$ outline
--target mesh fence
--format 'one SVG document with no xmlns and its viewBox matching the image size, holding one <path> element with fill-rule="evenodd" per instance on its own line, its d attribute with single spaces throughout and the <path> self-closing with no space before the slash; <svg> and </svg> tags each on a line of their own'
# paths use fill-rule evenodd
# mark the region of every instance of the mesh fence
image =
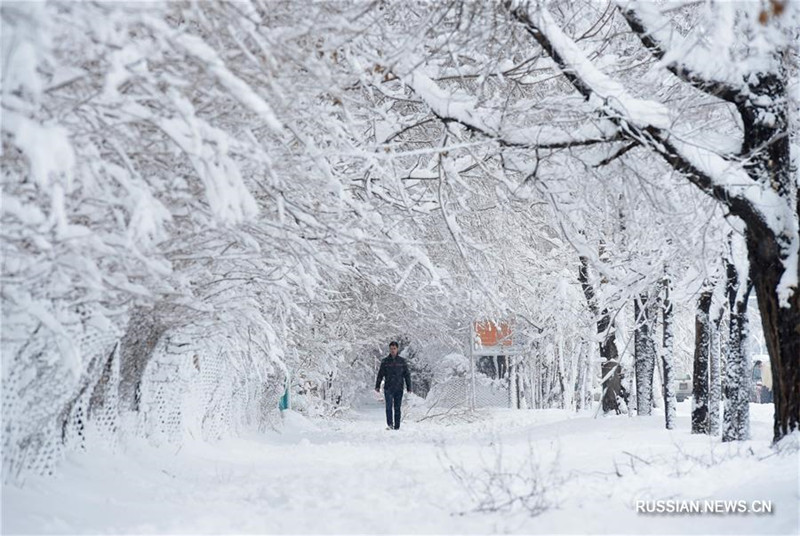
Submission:
<svg viewBox="0 0 800 536">
<path fill-rule="evenodd" d="M 2 394 L 3 432 L 2 445 L 4 482 L 24 480 L 27 475 L 52 473 L 67 452 L 92 445 L 114 448 L 126 436 L 144 437 L 155 444 L 176 443 L 191 439 L 212 440 L 250 430 L 263 431 L 279 422 L 278 400 L 283 393 L 285 374 L 267 355 L 233 350 L 242 342 L 226 333 L 216 337 L 185 331 L 165 332 L 143 360 L 145 364 L 134 389 L 134 407 L 122 402 L 120 396 L 125 380 L 121 374 L 123 336 L 120 330 L 84 311 L 69 317 L 68 333 L 59 335 L 37 322 L 25 318 L 3 323 L 3 385 Z"/>
<path fill-rule="evenodd" d="M 106 322 L 101 322 L 84 309 L 70 314 L 62 313 L 63 322 L 73 335 L 60 334 L 29 318 L 4 318 L 2 343 L 3 349 L 3 480 L 22 478 L 25 473 L 50 474 L 67 449 L 82 447 L 88 436 L 110 443 L 118 425 L 117 418 L 116 387 L 119 381 L 116 353 L 119 332 Z"/>
<path fill-rule="evenodd" d="M 141 433 L 155 443 L 174 443 L 189 439 L 212 440 L 247 430 L 263 431 L 278 424 L 278 402 L 283 392 L 284 373 L 258 365 L 258 360 L 244 352 L 231 350 L 213 340 L 202 339 L 198 344 L 192 332 L 166 334 L 159 342 L 142 378 L 140 401 Z"/>
<path fill-rule="evenodd" d="M 493 379 L 477 371 L 474 375 L 458 376 L 451 377 L 442 382 L 434 384 L 425 400 L 431 414 L 446 413 L 454 411 L 495 407 L 511 407 L 508 379 Z"/>
</svg>

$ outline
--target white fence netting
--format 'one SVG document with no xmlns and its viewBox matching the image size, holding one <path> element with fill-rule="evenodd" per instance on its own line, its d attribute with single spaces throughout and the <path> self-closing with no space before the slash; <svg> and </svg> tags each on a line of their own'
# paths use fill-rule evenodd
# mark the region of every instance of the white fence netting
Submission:
<svg viewBox="0 0 800 536">
<path fill-rule="evenodd" d="M 451 377 L 440 383 L 434 383 L 425 400 L 427 407 L 431 409 L 433 413 L 445 413 L 457 410 L 476 409 L 494 407 L 511 407 L 511 402 L 508 381 L 504 379 L 493 379 L 476 372 L 474 380 L 470 375 Z"/>
<path fill-rule="evenodd" d="M 247 430 L 263 431 L 278 424 L 278 402 L 283 393 L 285 372 L 264 359 L 256 359 L 246 351 L 231 348 L 229 343 L 223 344 L 213 339 L 205 340 L 190 332 L 166 334 L 160 341 L 143 375 L 140 391 L 139 433 L 157 443 L 182 441 L 188 439 L 212 440 Z"/>
<path fill-rule="evenodd" d="M 484 363 L 477 360 L 471 364 L 468 357 L 454 352 L 437 360 L 433 368 L 433 376 L 430 389 L 424 401 L 422 408 L 418 408 L 417 419 L 424 419 L 466 414 L 477 409 L 488 408 L 509 408 L 515 405 L 511 387 L 515 377 L 506 366 L 490 368 L 477 366 Z M 505 359 L 499 360 L 492 358 L 494 363 L 505 363 Z"/>
<path fill-rule="evenodd" d="M 130 360 L 132 339 L 100 316 L 93 316 L 88 310 L 62 315 L 61 323 L 69 331 L 60 335 L 30 317 L 4 315 L 2 329 L 3 386 L 2 393 L 2 449 L 4 481 L 23 481 L 27 475 L 51 474 L 67 452 L 89 446 L 115 447 L 125 437 L 143 437 L 155 444 L 176 443 L 188 440 L 212 440 L 250 430 L 263 430 L 276 425 L 279 419 L 278 402 L 284 390 L 285 372 L 274 355 L 266 355 L 262 346 L 257 350 L 230 333 L 209 334 L 187 329 L 160 332 L 152 349 L 145 345 L 134 349 L 143 363 L 140 373 L 131 374 Z"/>
<path fill-rule="evenodd" d="M 49 474 L 67 449 L 83 443 L 88 436 L 110 441 L 117 428 L 116 386 L 120 383 L 117 350 L 120 333 L 114 326 L 86 310 L 74 312 L 62 312 L 62 324 L 73 335 L 59 334 L 29 317 L 4 317 L 2 332 L 3 385 L 2 396 L 3 446 L 3 480 L 19 478 L 24 472 Z"/>
</svg>

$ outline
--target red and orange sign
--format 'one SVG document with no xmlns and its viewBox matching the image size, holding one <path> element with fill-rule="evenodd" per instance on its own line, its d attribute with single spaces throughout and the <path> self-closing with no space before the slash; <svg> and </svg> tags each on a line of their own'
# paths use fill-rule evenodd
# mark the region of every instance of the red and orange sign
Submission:
<svg viewBox="0 0 800 536">
<path fill-rule="evenodd" d="M 499 346 L 504 347 L 508 347 L 512 346 L 512 332 L 511 325 L 507 322 L 500 322 L 499 325 L 491 321 L 485 321 L 481 322 L 475 322 L 474 326 L 475 332 L 478 336 L 481 346 L 486 347 L 494 347 Z"/>
</svg>

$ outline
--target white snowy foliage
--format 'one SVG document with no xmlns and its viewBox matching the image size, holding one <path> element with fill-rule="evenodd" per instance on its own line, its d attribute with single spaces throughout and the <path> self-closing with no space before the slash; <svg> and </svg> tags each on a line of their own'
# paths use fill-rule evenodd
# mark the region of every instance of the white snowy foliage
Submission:
<svg viewBox="0 0 800 536">
<path fill-rule="evenodd" d="M 726 106 L 711 102 L 666 78 L 661 67 L 676 64 L 728 81 L 742 74 L 703 66 L 704 58 L 719 54 L 735 60 L 743 54 L 732 9 L 719 5 L 719 23 L 687 33 L 652 6 L 640 12 L 672 52 L 655 65 L 629 56 L 621 19 L 589 2 L 575 3 L 573 18 L 552 15 L 543 2 L 524 5 L 592 93 L 587 100 L 577 98 L 556 66 L 501 3 L 409 4 L 318 3 L 298 8 L 296 2 L 251 0 L 233 3 L 3 3 L 2 10 L 2 322 L 3 374 L 4 461 L 13 471 L 50 470 L 46 462 L 87 438 L 78 431 L 99 409 L 119 419 L 110 429 L 172 441 L 216 437 L 271 425 L 286 381 L 310 413 L 331 414 L 346 410 L 360 387 L 373 381 L 375 359 L 391 339 L 404 338 L 434 370 L 434 381 L 466 373 L 461 355 L 474 320 L 514 318 L 517 341 L 525 350 L 517 363 L 528 407 L 575 406 L 600 367 L 588 360 L 600 338 L 578 279 L 579 256 L 590 260 L 597 309 L 624 316 L 633 298 L 659 283 L 670 263 L 677 314 L 691 314 L 692 295 L 725 246 L 723 212 L 682 182 L 660 159 L 623 138 L 631 130 L 669 133 L 663 140 L 728 194 L 755 205 L 770 228 L 795 238 L 787 247 L 782 299 L 797 285 L 798 222 L 781 196 L 747 175 L 743 162 L 727 157 L 741 146 L 741 135 Z M 758 37 L 752 72 L 779 36 L 766 28 Z M 692 337 L 677 321 L 675 351 L 684 367 Z M 620 341 L 632 330 L 620 319 Z"/>
</svg>

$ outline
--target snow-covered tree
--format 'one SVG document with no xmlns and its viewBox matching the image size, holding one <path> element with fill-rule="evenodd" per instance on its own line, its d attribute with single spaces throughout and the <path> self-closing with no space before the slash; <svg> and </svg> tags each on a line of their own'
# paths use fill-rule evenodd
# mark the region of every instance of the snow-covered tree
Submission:
<svg viewBox="0 0 800 536">
<path fill-rule="evenodd" d="M 758 4 L 712 4 L 674 9 L 665 15 L 653 4 L 626 2 L 609 9 L 591 3 L 549 4 L 542 2 L 515 1 L 504 3 L 508 18 L 488 8 L 490 20 L 478 28 L 494 40 L 516 45 L 521 27 L 538 45 L 506 63 L 500 52 L 487 59 L 496 48 L 485 46 L 480 65 L 503 65 L 504 69 L 460 66 L 457 55 L 444 56 L 456 64 L 440 63 L 454 78 L 475 72 L 483 83 L 468 91 L 445 88 L 451 83 L 430 67 L 438 62 L 424 56 L 394 61 L 393 71 L 426 102 L 437 119 L 466 127 L 462 143 L 474 132 L 511 151 L 527 150 L 529 169 L 542 174 L 540 153 L 609 143 L 613 149 L 601 160 L 630 160 L 632 152 L 649 152 L 744 223 L 751 270 L 777 383 L 775 440 L 800 426 L 797 355 L 799 340 L 794 330 L 800 314 L 798 291 L 798 226 L 797 185 L 792 174 L 790 123 L 796 106 L 788 89 L 797 52 L 797 10 L 791 8 L 767 12 Z M 552 111 L 524 92 L 523 82 L 535 85 L 537 78 L 532 67 L 544 53 L 549 57 L 575 92 L 562 98 L 582 120 L 553 127 Z M 679 107 L 689 99 L 705 99 L 715 111 L 711 122 L 699 122 Z M 517 84 L 520 100 L 503 99 L 486 87 L 494 79 Z M 461 4 L 455 26 L 465 33 L 477 22 L 470 17 L 481 10 L 472 4 Z M 634 64 L 620 59 L 633 57 L 642 62 Z M 448 41 L 442 37 L 440 45 L 447 51 Z M 618 31 L 627 23 L 628 33 Z"/>
<path fill-rule="evenodd" d="M 800 240 L 798 233 L 800 206 L 792 164 L 790 126 L 795 105 L 788 90 L 797 53 L 797 9 L 765 12 L 760 4 L 711 4 L 719 16 L 706 18 L 707 24 L 684 36 L 652 3 L 622 2 L 620 12 L 646 49 L 657 58 L 670 73 L 688 85 L 732 105 L 738 113 L 742 131 L 739 149 L 730 154 L 683 130 L 673 110 L 661 102 L 637 99 L 627 88 L 601 70 L 562 29 L 544 5 L 530 2 L 509 2 L 509 10 L 564 72 L 565 77 L 600 115 L 612 123 L 611 136 L 620 135 L 655 152 L 691 182 L 744 222 L 751 270 L 776 383 L 775 441 L 800 427 L 800 339 L 795 328 L 800 322 L 800 290 L 798 281 Z M 714 51 L 698 44 L 707 32 L 715 36 Z"/>
</svg>

